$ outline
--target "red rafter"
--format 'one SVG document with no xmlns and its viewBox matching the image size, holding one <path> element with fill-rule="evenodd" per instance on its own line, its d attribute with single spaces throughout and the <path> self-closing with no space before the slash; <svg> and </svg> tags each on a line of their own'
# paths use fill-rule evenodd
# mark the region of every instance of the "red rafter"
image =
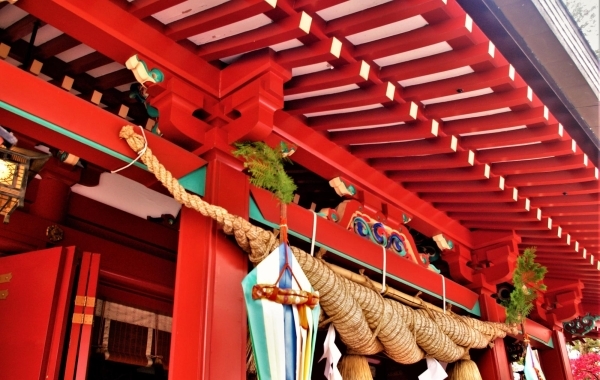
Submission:
<svg viewBox="0 0 600 380">
<path fill-rule="evenodd" d="M 478 161 L 487 163 L 518 160 L 533 159 L 540 157 L 558 156 L 569 155 L 576 152 L 576 145 L 574 140 L 565 140 L 567 141 L 551 142 L 546 142 L 521 146 L 491 149 L 478 151 L 476 152 Z"/>
<path fill-rule="evenodd" d="M 416 120 L 418 113 L 418 107 L 415 103 L 409 102 L 410 103 L 398 104 L 390 107 L 378 108 L 370 110 L 345 113 L 341 114 L 312 117 L 308 119 L 308 125 L 318 131 L 325 131 L 342 130 L 350 128 L 392 123 L 402 123 Z"/>
<path fill-rule="evenodd" d="M 457 148 L 457 139 L 453 136 L 445 136 L 436 138 L 396 143 L 364 145 L 356 146 L 352 146 L 351 152 L 356 156 L 360 158 L 400 157 L 406 157 L 416 155 L 438 154 L 455 152 Z"/>
<path fill-rule="evenodd" d="M 472 151 L 462 151 L 460 152 L 414 157 L 387 157 L 375 159 L 370 159 L 369 164 L 373 167 L 382 171 L 405 170 L 449 169 L 454 168 L 468 167 L 473 166 L 474 154 Z"/>
<path fill-rule="evenodd" d="M 522 111 L 508 112 L 487 116 L 448 121 L 444 123 L 443 128 L 444 132 L 448 134 L 463 134 L 488 131 L 525 125 L 530 125 L 542 123 L 547 124 L 550 118 L 547 107 L 537 107 L 535 108 Z"/>
<path fill-rule="evenodd" d="M 424 169 L 394 170 L 387 173 L 389 178 L 402 182 L 436 182 L 459 181 L 477 180 L 485 178 L 489 178 L 490 172 L 489 165 L 483 164 L 466 167 L 445 169 Z"/>
<path fill-rule="evenodd" d="M 329 138 L 333 141 L 340 145 L 379 143 L 394 142 L 430 138 L 438 136 L 438 122 L 434 120 L 428 121 L 421 121 L 413 123 L 409 123 L 392 126 L 367 129 L 334 132 L 330 133 Z M 445 162 L 444 163 L 462 166 L 457 159 Z M 417 165 L 423 162 L 419 158 L 413 161 Z M 451 168 L 457 166 L 447 166 Z"/>
<path fill-rule="evenodd" d="M 498 147 L 510 145 L 525 144 L 547 141 L 558 140 L 563 138 L 563 127 L 559 124 L 554 124 L 550 125 L 545 125 L 516 130 L 492 133 L 470 136 L 461 137 L 461 146 L 466 149 L 477 149 Z"/>
<path fill-rule="evenodd" d="M 366 62 L 362 61 L 353 63 L 327 71 L 321 71 L 314 73 L 293 77 L 290 81 L 285 84 L 284 91 L 284 95 L 292 95 L 344 86 L 364 82 L 369 79 L 370 66 Z"/>
<path fill-rule="evenodd" d="M 510 175 L 506 177 L 506 181 L 507 185 L 516 187 L 538 185 L 558 185 L 590 181 L 598 179 L 598 169 L 593 167 L 591 168 L 587 168 L 547 172 Z"/>
</svg>

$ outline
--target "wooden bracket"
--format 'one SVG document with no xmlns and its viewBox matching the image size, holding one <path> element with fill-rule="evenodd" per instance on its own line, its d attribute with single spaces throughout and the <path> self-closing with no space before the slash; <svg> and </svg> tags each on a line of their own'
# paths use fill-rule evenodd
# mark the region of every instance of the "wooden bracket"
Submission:
<svg viewBox="0 0 600 380">
<path fill-rule="evenodd" d="M 3 283 L 10 282 L 10 281 L 12 277 L 12 273 L 3 273 L 5 274 L 0 274 L 0 283 Z"/>
</svg>

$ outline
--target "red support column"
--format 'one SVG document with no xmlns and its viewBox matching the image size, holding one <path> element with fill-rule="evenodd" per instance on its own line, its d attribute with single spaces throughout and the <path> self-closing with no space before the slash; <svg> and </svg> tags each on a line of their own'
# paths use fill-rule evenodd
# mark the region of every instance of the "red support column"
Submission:
<svg viewBox="0 0 600 380">
<path fill-rule="evenodd" d="M 567 350 L 566 347 L 566 341 L 561 327 L 554 326 L 552 337 L 554 348 L 550 350 L 540 350 L 539 355 L 542 369 L 547 380 L 572 380 L 573 377 Z"/>
<path fill-rule="evenodd" d="M 513 380 L 512 371 L 509 364 L 503 339 L 499 338 L 494 341 L 494 347 L 490 349 L 486 349 L 481 357 L 477 362 L 477 364 L 483 379 L 508 380 Z M 482 289 L 480 297 L 480 307 L 482 320 L 496 322 L 501 322 L 501 317 L 495 299 L 490 296 L 494 293 L 488 289 Z"/>
<path fill-rule="evenodd" d="M 183 207 L 181 217 L 174 300 L 170 370 L 168 378 L 177 380 L 198 379 L 226 379 L 230 380 L 245 379 L 245 354 L 247 334 L 246 314 L 240 282 L 247 273 L 247 255 L 221 231 L 216 222 L 195 211 Z M 206 200 L 244 218 L 248 218 L 249 196 L 248 180 L 240 170 L 229 165 L 231 158 L 214 150 L 207 154 L 208 168 L 207 173 Z"/>
</svg>

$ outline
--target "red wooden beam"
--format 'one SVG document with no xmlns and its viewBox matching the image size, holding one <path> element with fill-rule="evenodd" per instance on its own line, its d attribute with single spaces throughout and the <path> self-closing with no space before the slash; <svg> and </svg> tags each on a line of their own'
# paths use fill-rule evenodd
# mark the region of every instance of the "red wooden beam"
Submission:
<svg viewBox="0 0 600 380">
<path fill-rule="evenodd" d="M 44 59 L 52 57 L 62 52 L 79 45 L 81 43 L 74 38 L 66 34 L 63 34 L 42 44 L 38 47 L 39 51 L 38 56 Z"/>
<path fill-rule="evenodd" d="M 385 127 L 381 127 L 366 129 L 332 132 L 328 135 L 330 139 L 340 145 L 355 145 L 375 143 L 382 143 L 431 138 L 438 136 L 439 124 L 436 120 L 430 120 L 426 121 L 422 121 Z M 442 162 L 448 165 L 457 164 L 462 161 L 462 156 L 452 156 L 456 159 Z M 420 160 L 414 159 L 414 164 L 419 166 Z M 433 161 L 429 164 L 425 163 L 425 167 L 429 165 L 433 168 Z M 443 164 L 439 159 L 436 163 Z M 466 157 L 464 162 L 469 163 Z M 447 159 L 451 156 L 445 156 Z"/>
<path fill-rule="evenodd" d="M 325 31 L 326 35 L 337 35 L 346 36 L 372 29 L 441 8 L 446 5 L 446 1 L 440 0 L 419 0 L 410 2 L 394 0 L 388 3 L 374 7 L 332 20 L 327 23 L 327 27 Z"/>
<path fill-rule="evenodd" d="M 533 100 L 533 95 L 530 87 L 523 87 L 515 90 L 478 96 L 469 98 L 428 105 L 425 110 L 426 115 L 431 118 L 436 118 L 440 119 L 450 117 L 476 113 L 503 108 L 518 107 L 531 107 Z"/>
<path fill-rule="evenodd" d="M 185 48 L 114 3 L 109 0 L 99 0 L 92 2 L 85 0 L 24 0 L 19 2 L 19 7 L 116 61 L 123 63 L 134 54 L 139 54 L 141 58 L 145 60 L 149 67 L 159 66 L 167 75 L 178 75 L 213 95 L 218 93 L 219 73 L 217 69 L 195 55 Z M 172 59 L 175 55 L 180 59 Z"/>
<path fill-rule="evenodd" d="M 530 211 L 508 213 L 504 212 L 501 213 L 487 212 L 489 210 L 480 210 L 483 212 L 448 212 L 448 215 L 453 218 L 462 221 L 494 221 L 509 222 L 513 221 L 517 222 L 524 221 L 539 221 L 541 214 L 537 209 Z"/>
<path fill-rule="evenodd" d="M 97 149 L 94 144 L 98 144 L 111 151 L 130 159 L 135 158 L 135 153 L 118 136 L 121 126 L 128 124 L 125 120 L 75 96 L 3 61 L 0 61 L 0 74 L 3 79 L 3 84 L 0 88 L 0 100 L 18 109 L 64 129 L 63 134 L 4 110 L 0 111 L 3 116 L 3 124 L 23 134 L 74 154 L 101 167 L 111 170 L 123 166 L 123 161 Z M 151 133 L 147 133 L 146 137 L 153 151 L 172 172 L 175 177 L 179 178 L 196 170 L 205 164 L 202 159 Z M 122 172 L 122 174 L 150 183 L 156 182 L 151 175 L 136 167 L 132 167 Z M 74 136 L 85 139 L 91 143 L 86 143 L 76 140 Z M 98 127 L 90 127 L 90 120 Z M 55 107 L 58 103 L 62 107 Z"/>
<path fill-rule="evenodd" d="M 284 85 L 284 93 L 286 96 L 300 94 L 350 85 L 364 82 L 374 76 L 370 72 L 370 65 L 363 61 L 361 61 L 334 68 L 328 71 L 321 71 L 313 73 L 294 77 Z"/>
<path fill-rule="evenodd" d="M 310 31 L 312 19 L 308 14 L 301 12 L 274 23 L 233 36 L 199 46 L 197 52 L 198 56 L 207 61 L 212 61 L 234 55 L 266 47 L 300 37 L 306 36 Z"/>
<path fill-rule="evenodd" d="M 477 117 L 465 119 L 449 121 L 445 122 L 443 126 L 443 131 L 448 134 L 459 134 L 461 135 L 476 132 L 482 132 L 525 125 L 530 125 L 544 123 L 548 123 L 550 116 L 547 108 L 544 106 L 522 111 L 516 111 L 487 116 Z"/>
<path fill-rule="evenodd" d="M 557 206 L 573 206 L 596 205 L 600 204 L 600 195 L 597 193 L 593 194 L 571 195 L 536 197 L 531 199 L 531 204 L 536 207 Z"/>
<path fill-rule="evenodd" d="M 550 230 L 552 227 L 552 222 L 549 218 L 543 217 L 542 221 L 534 222 L 512 222 L 508 223 L 496 221 L 497 222 L 481 222 L 465 221 L 461 223 L 468 228 L 478 229 L 501 230 L 545 230 L 543 229 Z"/>
<path fill-rule="evenodd" d="M 396 88 L 392 83 L 389 82 L 378 85 L 374 85 L 366 88 L 354 90 L 328 95 L 319 96 L 285 102 L 285 111 L 292 115 L 307 114 L 326 111 L 331 111 L 366 106 L 376 104 L 388 104 L 392 102 L 397 98 L 396 93 Z"/>
<path fill-rule="evenodd" d="M 176 21 L 167 25 L 164 34 L 176 41 L 182 40 L 192 36 L 212 30 L 261 14 L 270 10 L 274 7 L 273 1 L 261 0 L 233 0 Z"/>
<path fill-rule="evenodd" d="M 413 141 L 382 144 L 374 144 L 368 145 L 352 146 L 351 150 L 354 155 L 360 158 L 402 157 L 418 155 L 438 154 L 456 152 L 458 142 L 455 136 L 445 136 L 442 137 Z"/>
<path fill-rule="evenodd" d="M 565 226 L 567 225 L 572 226 L 570 225 L 586 226 L 586 228 L 592 227 L 600 224 L 597 216 L 593 215 L 582 215 L 578 216 L 554 216 L 553 218 L 557 224 Z"/>
<path fill-rule="evenodd" d="M 500 91 L 505 91 L 526 85 L 523 81 L 516 73 L 512 65 L 507 65 L 485 71 L 468 74 L 457 77 L 406 87 L 403 92 L 404 97 L 411 100 L 418 99 L 422 101 L 460 94 L 487 88 L 491 88 Z"/>
<path fill-rule="evenodd" d="M 572 154 L 574 155 L 565 156 L 542 158 L 531 160 L 492 163 L 492 170 L 495 174 L 502 175 L 510 175 L 534 173 L 545 172 L 556 172 L 565 170 L 580 169 L 588 167 L 589 163 L 587 156 L 583 154 Z M 461 139 L 461 146 L 463 146 L 462 141 Z"/>
<path fill-rule="evenodd" d="M 130 4 L 128 9 L 131 14 L 139 18 L 143 18 L 147 17 L 176 5 L 185 1 L 186 0 L 136 0 Z"/>
<path fill-rule="evenodd" d="M 456 192 L 477 193 L 485 191 L 502 191 L 505 189 L 504 178 L 499 176 L 492 176 L 489 180 L 466 181 L 462 181 L 458 183 L 446 183 L 443 187 L 435 183 L 405 183 L 404 187 L 413 192 L 446 192 L 451 193 Z"/>
<path fill-rule="evenodd" d="M 316 42 L 312 44 L 284 50 L 277 53 L 276 58 L 277 63 L 288 69 L 324 62 L 329 62 L 334 61 L 340 58 L 342 49 L 342 43 L 334 37 L 325 40 Z"/>
<path fill-rule="evenodd" d="M 563 129 L 561 124 L 553 124 L 551 125 L 544 125 L 537 127 L 533 127 L 503 132 L 499 132 L 479 135 L 467 136 L 461 138 L 461 146 L 466 149 L 477 149 L 499 147 L 510 145 L 527 144 L 546 141 L 559 140 L 563 138 Z"/>
<path fill-rule="evenodd" d="M 443 211 L 450 212 L 466 212 L 485 213 L 489 212 L 500 213 L 522 213 L 531 210 L 528 199 L 519 198 L 519 201 L 505 202 L 499 202 L 482 204 L 480 203 L 469 203 L 443 202 L 435 202 L 435 207 Z M 502 194 L 497 192 L 494 194 Z M 484 194 L 490 194 L 489 192 Z"/>
<path fill-rule="evenodd" d="M 463 151 L 459 152 L 413 157 L 395 157 L 372 159 L 369 161 L 370 165 L 379 170 L 385 171 L 402 170 L 427 170 L 434 169 L 438 170 L 471 167 L 474 163 L 474 153 L 471 151 Z"/>
<path fill-rule="evenodd" d="M 573 140 L 565 140 L 567 141 L 549 142 L 545 142 L 523 146 L 510 147 L 482 150 L 477 152 L 477 161 L 485 163 L 489 163 L 505 161 L 510 161 L 530 159 L 535 159 L 541 157 L 547 157 L 569 155 L 576 153 L 576 142 Z"/>
<path fill-rule="evenodd" d="M 443 53 L 428 57 L 413 60 L 383 67 L 380 72 L 380 78 L 384 80 L 395 81 L 401 81 L 409 79 L 416 78 L 473 65 L 488 66 L 491 68 L 507 64 L 500 59 L 493 57 L 497 56 L 494 45 L 486 42 L 460 50 Z"/>
<path fill-rule="evenodd" d="M 336 5 L 344 2 L 347 0 L 296 0 L 293 4 L 294 8 L 298 10 L 302 10 L 309 11 L 316 13 L 317 11 L 325 9 Z"/>
<path fill-rule="evenodd" d="M 561 207 L 544 207 L 544 213 L 554 216 L 563 216 L 586 215 L 597 215 L 600 219 L 600 210 L 597 208 L 586 206 L 563 206 Z"/>
<path fill-rule="evenodd" d="M 506 184 L 509 186 L 519 187 L 523 186 L 544 185 L 560 185 L 572 183 L 579 183 L 589 181 L 598 180 L 598 169 L 594 167 L 590 168 L 586 168 L 548 172 L 532 173 L 510 175 L 506 177 Z"/>
<path fill-rule="evenodd" d="M 444 203 L 442 202 L 465 204 L 474 203 L 473 207 L 480 207 L 481 202 L 485 204 L 492 203 L 511 203 L 519 201 L 518 194 L 518 190 L 513 188 L 514 189 L 505 189 L 504 191 L 492 192 L 466 193 L 453 193 L 431 192 L 419 193 L 420 198 L 429 202 L 435 202 L 437 206 Z"/>
<path fill-rule="evenodd" d="M 570 195 L 583 194 L 592 194 L 600 192 L 600 183 L 595 180 L 581 183 L 564 184 L 560 186 L 552 185 L 531 186 L 523 188 L 520 192 L 524 196 L 534 197 L 543 196 L 563 195 L 564 194 Z"/>
<path fill-rule="evenodd" d="M 322 116 L 311 117 L 308 121 L 309 126 L 318 131 L 330 131 L 347 129 L 351 128 L 396 123 L 402 123 L 416 120 L 418 116 L 418 106 L 412 102 L 394 105 L 390 107 L 378 108 L 370 110 L 353 112 L 341 114 Z"/>
<path fill-rule="evenodd" d="M 543 245 L 549 245 L 554 246 L 567 245 L 567 233 L 563 234 L 561 227 L 553 223 L 553 227 L 549 230 L 523 230 L 518 232 L 523 239 L 530 244 L 533 244 L 538 241 L 536 239 L 542 240 L 543 239 L 547 240 L 547 244 L 540 244 Z"/>
<path fill-rule="evenodd" d="M 441 23 L 418 29 L 397 35 L 358 45 L 354 50 L 354 56 L 358 59 L 370 60 L 374 61 L 379 58 L 386 57 L 417 49 L 438 43 L 447 42 L 456 44 L 457 40 L 466 40 L 473 45 L 475 38 L 472 33 L 473 25 L 472 19 L 468 16 L 449 20 Z M 467 41 L 459 41 L 464 44 Z"/>
<path fill-rule="evenodd" d="M 490 177 L 490 167 L 486 164 L 477 165 L 467 167 L 444 169 L 431 169 L 401 170 L 394 170 L 387 173 L 389 178 L 402 182 L 437 182 L 460 181 L 478 180 Z"/>
</svg>

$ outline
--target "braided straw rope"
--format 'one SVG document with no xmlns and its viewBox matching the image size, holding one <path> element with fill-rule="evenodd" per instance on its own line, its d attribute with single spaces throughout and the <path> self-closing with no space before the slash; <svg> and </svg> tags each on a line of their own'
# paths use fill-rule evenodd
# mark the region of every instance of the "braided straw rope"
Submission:
<svg viewBox="0 0 600 380">
<path fill-rule="evenodd" d="M 370 355 L 383 351 L 395 361 L 406 364 L 418 362 L 426 355 L 448 363 L 467 357 L 469 347 L 482 348 L 495 339 L 504 337 L 507 332 L 515 332 L 513 328 L 500 323 L 490 323 L 449 313 L 444 314 L 426 307 L 414 310 L 396 301 L 382 297 L 376 290 L 345 279 L 331 270 L 324 261 L 317 259 L 295 247 L 290 247 L 314 289 L 319 290 L 321 307 L 330 318 L 342 340 L 355 354 Z M 216 221 L 226 234 L 233 235 L 241 248 L 247 252 L 252 263 L 259 263 L 280 244 L 274 233 L 253 225 L 249 221 L 229 213 L 224 208 L 208 204 L 199 197 L 188 193 L 152 153 L 148 147 L 140 158 L 148 168 L 169 191 L 178 202 Z M 139 152 L 146 146 L 143 137 L 135 133 L 132 126 L 124 126 L 119 134 L 135 152 Z"/>
</svg>

